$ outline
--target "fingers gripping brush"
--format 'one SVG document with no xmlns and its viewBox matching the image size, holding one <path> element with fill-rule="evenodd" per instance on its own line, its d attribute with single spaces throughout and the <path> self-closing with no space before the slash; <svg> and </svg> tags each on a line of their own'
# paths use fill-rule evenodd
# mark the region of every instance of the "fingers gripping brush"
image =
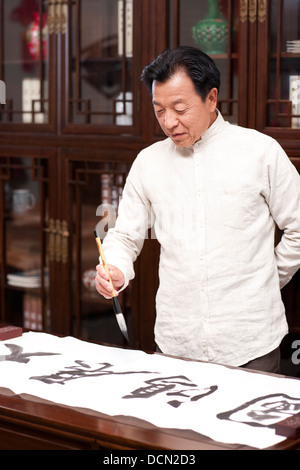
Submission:
<svg viewBox="0 0 300 470">
<path fill-rule="evenodd" d="M 128 333 L 126 324 L 125 319 L 120 306 L 119 302 L 117 298 L 117 294 L 113 286 L 112 280 L 111 278 L 105 258 L 101 241 L 98 235 L 96 230 L 95 229 L 94 233 L 100 257 L 102 261 L 103 266 L 108 276 L 108 278 L 112 288 L 112 293 L 113 307 L 116 318 L 121 331 L 128 342 L 129 340 Z"/>
</svg>

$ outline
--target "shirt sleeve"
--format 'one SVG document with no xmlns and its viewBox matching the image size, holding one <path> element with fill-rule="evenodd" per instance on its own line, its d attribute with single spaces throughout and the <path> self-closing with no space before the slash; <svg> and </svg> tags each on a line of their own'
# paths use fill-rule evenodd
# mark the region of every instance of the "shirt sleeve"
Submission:
<svg viewBox="0 0 300 470">
<path fill-rule="evenodd" d="M 144 193 L 143 186 L 139 173 L 139 165 L 137 159 L 133 164 L 128 175 L 118 210 L 118 215 L 115 226 L 109 230 L 104 240 L 103 245 L 107 263 L 118 267 L 123 273 L 125 277 L 125 282 L 121 290 L 126 288 L 130 280 L 134 278 L 134 263 L 142 249 L 147 232 L 151 225 L 151 205 Z"/>
<path fill-rule="evenodd" d="M 291 279 L 300 266 L 300 176 L 295 167 L 278 143 L 274 141 L 269 156 L 269 185 L 270 189 L 269 198 L 269 205 L 271 213 L 278 227 L 282 233 L 281 239 L 275 248 L 275 253 L 280 283 L 280 288 L 284 287 Z"/>
</svg>

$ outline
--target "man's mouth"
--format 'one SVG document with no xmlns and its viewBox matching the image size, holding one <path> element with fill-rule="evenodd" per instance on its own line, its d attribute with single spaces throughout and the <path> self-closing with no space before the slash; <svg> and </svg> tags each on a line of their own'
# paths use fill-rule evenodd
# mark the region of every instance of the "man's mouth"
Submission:
<svg viewBox="0 0 300 470">
<path fill-rule="evenodd" d="M 172 135 L 171 133 L 171 138 L 174 139 L 182 137 L 184 134 L 182 133 L 173 133 Z"/>
</svg>

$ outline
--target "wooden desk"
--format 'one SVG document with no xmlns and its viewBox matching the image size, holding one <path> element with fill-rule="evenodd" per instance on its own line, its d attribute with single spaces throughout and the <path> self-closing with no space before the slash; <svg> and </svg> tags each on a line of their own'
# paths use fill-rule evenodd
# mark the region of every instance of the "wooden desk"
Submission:
<svg viewBox="0 0 300 470">
<path fill-rule="evenodd" d="M 234 450 L 251 449 L 245 445 L 216 442 L 208 437 L 195 432 L 182 429 L 170 429 L 158 427 L 147 421 L 130 416 L 111 416 L 85 408 L 73 407 L 55 403 L 24 393 L 17 395 L 7 388 L 0 388 L 0 450 L 7 450 L 149 450 L 184 450 Z M 271 449 L 300 449 L 300 437 L 296 439 L 286 439 L 280 443 L 269 448 Z M 86 402 L 82 399 L 81 406 L 86 406 Z"/>
<path fill-rule="evenodd" d="M 149 423 L 134 418 L 124 417 L 112 417 L 88 410 L 79 410 L 41 401 L 33 397 L 19 396 L 13 395 L 7 391 L 0 395 L 0 448 L 6 450 L 105 450 L 109 449 L 114 450 L 214 450 L 246 450 L 250 447 L 238 445 L 230 445 L 214 441 L 195 432 L 157 428 Z M 300 449 L 300 438 L 296 439 L 288 439 L 270 449 L 286 450 L 291 449 Z"/>
</svg>

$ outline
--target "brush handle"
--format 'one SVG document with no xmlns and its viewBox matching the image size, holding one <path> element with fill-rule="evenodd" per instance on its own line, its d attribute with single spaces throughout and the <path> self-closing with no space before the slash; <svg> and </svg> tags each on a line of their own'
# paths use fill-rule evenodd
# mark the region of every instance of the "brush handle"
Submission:
<svg viewBox="0 0 300 470">
<path fill-rule="evenodd" d="M 95 234 L 96 241 L 98 248 L 98 249 L 103 266 L 108 276 L 110 285 L 111 285 L 112 289 L 112 297 L 116 297 L 116 295 L 117 295 L 115 290 L 113 284 L 108 268 L 105 257 L 101 241 L 99 237 Z"/>
</svg>

